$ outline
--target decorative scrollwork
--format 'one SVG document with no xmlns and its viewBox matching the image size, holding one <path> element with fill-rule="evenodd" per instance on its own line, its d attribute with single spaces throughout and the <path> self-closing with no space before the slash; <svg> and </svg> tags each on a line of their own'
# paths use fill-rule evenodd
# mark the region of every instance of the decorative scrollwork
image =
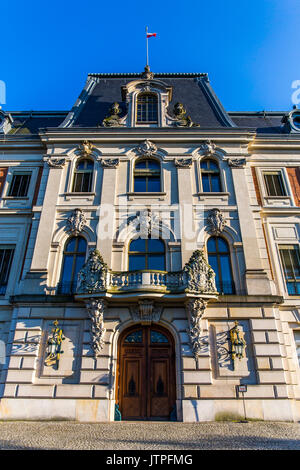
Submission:
<svg viewBox="0 0 300 470">
<path fill-rule="evenodd" d="M 101 352 L 104 346 L 104 334 L 106 330 L 104 327 L 104 315 L 106 307 L 105 301 L 101 299 L 102 300 L 91 299 L 86 305 L 91 321 L 91 337 L 92 347 L 94 351 L 95 356 L 98 356 Z"/>
<path fill-rule="evenodd" d="M 217 293 L 215 281 L 215 273 L 211 267 L 206 260 L 204 254 L 203 250 L 195 250 L 188 263 L 184 267 L 183 272 L 186 273 L 187 279 L 187 290 L 192 293 L 200 294 L 202 293 L 211 294 L 215 294 Z"/>
<path fill-rule="evenodd" d="M 106 290 L 107 284 L 107 276 L 108 268 L 101 255 L 97 249 L 90 251 L 88 259 L 83 268 L 79 271 L 78 278 L 79 285 L 78 289 L 78 293 L 90 293 L 102 291 Z"/>
<path fill-rule="evenodd" d="M 147 139 L 139 145 L 136 149 L 138 153 L 142 155 L 142 156 L 149 157 L 153 156 L 157 151 L 157 149 L 156 145 Z"/>
<path fill-rule="evenodd" d="M 190 323 L 190 327 L 187 331 L 189 335 L 193 353 L 196 358 L 199 354 L 201 349 L 201 325 L 200 323 L 206 308 L 207 303 L 208 302 L 201 298 L 192 298 L 187 302 L 186 306 Z"/>
</svg>

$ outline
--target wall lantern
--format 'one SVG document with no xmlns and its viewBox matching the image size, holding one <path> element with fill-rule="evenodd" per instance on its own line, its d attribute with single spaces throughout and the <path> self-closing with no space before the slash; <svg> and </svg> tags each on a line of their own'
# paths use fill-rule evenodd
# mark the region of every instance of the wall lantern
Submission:
<svg viewBox="0 0 300 470">
<path fill-rule="evenodd" d="M 231 329 L 229 331 L 230 335 L 231 349 L 231 354 L 233 362 L 233 367 L 235 364 L 235 360 L 237 357 L 240 361 L 245 355 L 245 353 L 246 343 L 244 339 L 244 334 L 239 328 L 239 326 L 238 321 L 235 321 L 235 326 Z"/>
<path fill-rule="evenodd" d="M 48 339 L 46 352 L 47 354 L 45 361 L 45 365 L 49 366 L 53 366 L 54 364 L 57 368 L 58 367 L 60 356 L 63 351 L 61 351 L 61 346 L 62 342 L 65 338 L 63 337 L 63 333 L 62 329 L 58 326 L 58 322 L 56 319 L 53 323 L 54 327 L 51 332 L 51 336 L 49 335 Z"/>
</svg>

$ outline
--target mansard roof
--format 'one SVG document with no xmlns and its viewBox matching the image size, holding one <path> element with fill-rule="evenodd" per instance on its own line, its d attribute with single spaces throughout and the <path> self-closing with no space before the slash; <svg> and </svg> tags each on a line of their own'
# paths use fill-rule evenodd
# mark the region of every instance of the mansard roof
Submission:
<svg viewBox="0 0 300 470">
<path fill-rule="evenodd" d="M 202 127 L 231 127 L 235 125 L 231 120 L 210 86 L 207 74 L 199 73 L 154 73 L 154 80 L 161 80 L 168 87 L 172 87 L 172 98 L 168 108 L 168 112 L 172 117 L 174 105 L 179 102 L 183 104 L 187 112 L 187 115 L 190 115 L 193 122 L 198 124 Z M 89 73 L 86 87 L 92 90 L 87 92 L 86 100 L 82 100 L 81 104 L 76 104 L 76 109 L 73 108 L 74 118 L 72 122 L 72 126 L 85 127 L 93 127 L 101 124 L 103 120 L 108 113 L 111 106 L 114 102 L 118 102 L 124 115 L 126 112 L 126 103 L 122 96 L 122 88 L 134 80 L 138 79 L 142 80 L 141 74 L 90 74 Z M 89 87 L 92 82 L 94 84 Z"/>
<path fill-rule="evenodd" d="M 48 128 L 69 127 L 77 128 L 98 127 L 100 132 L 102 123 L 113 103 L 118 102 L 121 110 L 121 117 L 127 113 L 127 105 L 123 87 L 136 80 L 143 80 L 141 73 L 89 73 L 85 86 L 71 111 L 35 111 L 5 112 L 12 117 L 12 126 L 8 134 L 22 137 L 38 135 L 40 129 Z M 176 103 L 182 103 L 187 113 L 195 124 L 199 124 L 201 128 L 209 128 L 214 129 L 223 128 L 247 129 L 255 131 L 259 134 L 279 134 L 287 132 L 287 128 L 283 125 L 282 121 L 287 112 L 227 112 L 213 91 L 206 73 L 155 73 L 152 81 L 160 81 L 167 88 L 172 90 L 171 99 L 167 111 L 170 116 L 174 116 L 173 109 Z"/>
</svg>

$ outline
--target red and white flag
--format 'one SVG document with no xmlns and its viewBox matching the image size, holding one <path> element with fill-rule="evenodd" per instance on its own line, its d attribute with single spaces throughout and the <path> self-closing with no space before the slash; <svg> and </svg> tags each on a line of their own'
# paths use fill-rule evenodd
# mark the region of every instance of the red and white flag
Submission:
<svg viewBox="0 0 300 470">
<path fill-rule="evenodd" d="M 147 39 L 151 37 L 156 37 L 156 34 L 158 33 L 148 33 L 147 31 Z"/>
</svg>

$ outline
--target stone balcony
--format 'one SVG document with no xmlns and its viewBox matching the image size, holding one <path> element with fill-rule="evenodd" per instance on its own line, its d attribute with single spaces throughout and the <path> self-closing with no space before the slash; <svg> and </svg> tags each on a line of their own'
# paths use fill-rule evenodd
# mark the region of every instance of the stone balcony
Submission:
<svg viewBox="0 0 300 470">
<path fill-rule="evenodd" d="M 215 282 L 215 273 L 208 264 L 204 256 L 203 252 L 199 250 L 195 251 L 190 260 L 181 271 L 175 272 L 157 271 L 153 270 L 133 271 L 127 271 L 117 272 L 110 270 L 104 262 L 100 254 L 97 250 L 92 250 L 86 263 L 79 273 L 75 296 L 79 300 L 94 297 L 121 297 L 141 295 L 160 297 L 166 296 L 177 297 L 197 296 L 211 298 L 216 298 L 218 294 Z"/>
</svg>

